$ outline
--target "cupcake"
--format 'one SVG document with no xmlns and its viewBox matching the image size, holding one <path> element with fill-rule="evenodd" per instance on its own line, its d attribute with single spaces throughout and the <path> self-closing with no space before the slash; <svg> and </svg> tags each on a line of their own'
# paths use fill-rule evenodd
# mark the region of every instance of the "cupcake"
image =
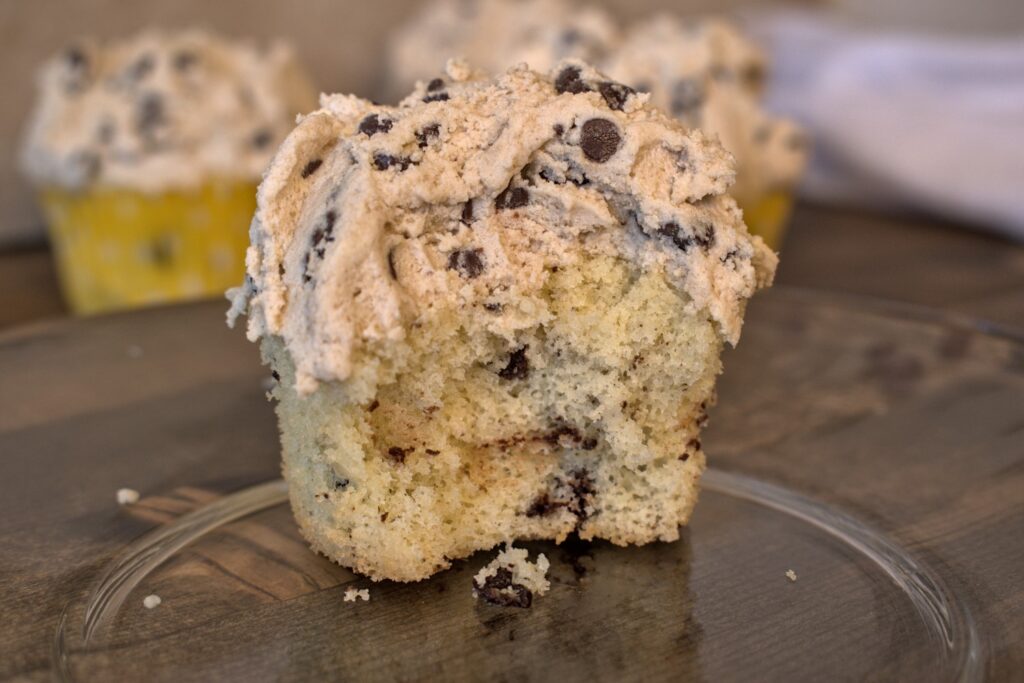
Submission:
<svg viewBox="0 0 1024 683">
<path fill-rule="evenodd" d="M 618 41 L 618 31 L 611 17 L 599 7 L 578 6 L 559 0 L 435 0 L 424 5 L 418 13 L 392 35 L 388 43 L 388 81 L 395 96 L 405 95 L 417 80 L 429 80 L 441 71 L 449 58 L 458 57 L 489 73 L 500 73 L 511 66 L 524 62 L 540 72 L 548 72 L 560 59 L 577 58 L 599 64 L 615 47 Z"/>
<path fill-rule="evenodd" d="M 64 293 L 72 310 L 81 314 L 214 294 L 236 282 L 242 271 L 248 224 L 255 206 L 254 188 L 277 146 L 293 126 L 295 114 L 315 108 L 316 96 L 290 49 L 280 44 L 264 49 L 195 31 L 175 34 L 145 33 L 129 40 L 103 45 L 84 41 L 50 60 L 40 72 L 38 100 L 29 125 L 23 152 L 23 169 L 36 187 L 48 222 Z"/>
<path fill-rule="evenodd" d="M 713 400 L 723 344 L 738 342 L 746 301 L 772 280 L 777 256 L 743 226 L 741 212 L 726 192 L 734 177 L 731 155 L 700 129 L 690 129 L 646 103 L 646 98 L 578 61 L 563 62 L 546 76 L 520 66 L 494 78 L 481 77 L 454 60 L 442 77 L 421 85 L 396 108 L 349 96 L 324 96 L 321 109 L 305 117 L 279 150 L 260 187 L 244 286 L 233 291 L 229 322 L 247 313 L 248 333 L 273 371 L 285 475 L 298 528 L 318 552 L 374 579 L 421 580 L 478 550 L 519 539 L 603 538 L 620 545 L 676 540 L 693 509 L 705 460 L 699 436 Z"/>
<path fill-rule="evenodd" d="M 629 31 L 622 44 L 605 66 L 609 74 L 641 91 L 650 93 L 652 102 L 690 126 L 718 135 L 723 145 L 737 158 L 737 180 L 731 191 L 744 210 L 747 226 L 777 248 L 790 206 L 794 188 L 806 164 L 807 150 L 806 136 L 793 122 L 773 117 L 763 110 L 759 102 L 765 71 L 765 61 L 758 49 L 727 22 L 715 18 L 687 24 L 666 15 L 636 25 Z"/>
</svg>

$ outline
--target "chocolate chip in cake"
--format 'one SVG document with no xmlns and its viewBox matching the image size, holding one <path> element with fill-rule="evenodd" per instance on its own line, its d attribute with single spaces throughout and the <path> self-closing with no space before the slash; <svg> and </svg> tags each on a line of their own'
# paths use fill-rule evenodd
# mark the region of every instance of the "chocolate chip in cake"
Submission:
<svg viewBox="0 0 1024 683">
<path fill-rule="evenodd" d="M 370 412 L 374 412 L 380 405 L 379 400 L 375 399 L 369 404 L 369 405 L 367 409 L 369 413 Z"/>
<path fill-rule="evenodd" d="M 703 85 L 698 81 L 691 79 L 682 79 L 673 85 L 670 107 L 671 113 L 676 116 L 681 116 L 689 114 L 700 107 L 704 103 L 705 95 Z"/>
<path fill-rule="evenodd" d="M 626 102 L 631 95 L 635 94 L 635 90 L 623 84 L 610 81 L 606 81 L 598 84 L 598 91 L 602 96 L 608 106 L 614 110 L 622 111 Z"/>
<path fill-rule="evenodd" d="M 581 71 L 579 67 L 575 66 L 567 66 L 557 76 L 554 84 L 555 88 L 558 93 L 571 93 L 576 94 L 588 91 L 589 89 L 585 82 L 581 78 Z"/>
<path fill-rule="evenodd" d="M 335 490 L 344 489 L 350 484 L 350 480 L 346 478 L 339 477 L 335 475 L 333 478 L 333 486 Z"/>
<path fill-rule="evenodd" d="M 254 132 L 251 139 L 251 143 L 254 148 L 258 150 L 266 149 L 273 141 L 273 132 L 267 128 L 261 128 Z"/>
<path fill-rule="evenodd" d="M 433 93 L 426 96 L 421 100 L 425 103 L 428 103 L 442 101 L 446 101 L 450 99 L 449 93 L 445 92 L 436 92 L 438 93 Z"/>
<path fill-rule="evenodd" d="M 618 127 L 611 120 L 600 118 L 596 118 L 585 121 L 581 130 L 580 146 L 587 158 L 598 163 L 603 163 L 609 160 L 618 150 L 622 140 Z"/>
<path fill-rule="evenodd" d="M 598 446 L 598 439 L 590 437 L 584 440 L 581 444 L 581 448 L 588 451 L 593 450 Z"/>
<path fill-rule="evenodd" d="M 386 170 L 392 167 L 397 167 L 399 171 L 404 171 L 413 163 L 409 157 L 399 156 L 395 156 L 381 152 L 376 152 L 373 157 L 373 164 L 376 169 L 382 171 Z"/>
<path fill-rule="evenodd" d="M 503 309 L 503 304 L 498 302 L 488 302 L 483 304 L 484 308 L 489 311 L 495 313 L 501 312 Z"/>
<path fill-rule="evenodd" d="M 706 250 L 714 244 L 715 238 L 714 227 L 708 223 L 700 222 L 694 225 L 692 234 L 681 228 L 678 223 L 671 221 L 662 225 L 657 232 L 671 239 L 674 245 L 681 250 L 688 251 L 690 247 L 696 244 Z"/>
<path fill-rule="evenodd" d="M 485 267 L 482 249 L 476 248 L 472 249 L 458 250 L 454 251 L 449 254 L 447 266 L 449 270 L 455 270 L 462 276 L 468 279 L 474 279 L 483 273 Z"/>
<path fill-rule="evenodd" d="M 482 585 L 474 581 L 478 596 L 490 604 L 506 607 L 530 608 L 532 602 L 532 592 L 522 584 L 517 584 L 512 581 L 513 576 L 511 571 L 504 567 L 499 567 L 494 574 L 486 578 Z"/>
<path fill-rule="evenodd" d="M 568 483 L 573 495 L 573 499 L 568 505 L 569 510 L 582 520 L 589 516 L 588 508 L 592 497 L 596 492 L 595 484 L 588 471 L 584 469 L 580 469 L 571 473 L 571 477 Z"/>
<path fill-rule="evenodd" d="M 379 117 L 377 114 L 370 114 L 361 121 L 358 127 L 358 131 L 370 137 L 378 133 L 386 133 L 390 131 L 393 125 L 393 121 L 391 119 Z"/>
<path fill-rule="evenodd" d="M 427 92 L 433 92 L 442 89 L 445 85 L 444 79 L 438 78 L 433 78 L 427 85 Z"/>
<path fill-rule="evenodd" d="M 440 454 L 439 450 L 427 448 L 425 451 L 426 454 L 431 456 L 435 456 Z"/>
<path fill-rule="evenodd" d="M 508 187 L 495 198 L 495 207 L 499 210 L 520 208 L 529 204 L 529 193 L 527 189 L 518 187 L 514 188 Z"/>
<path fill-rule="evenodd" d="M 463 206 L 460 219 L 463 224 L 468 225 L 474 221 L 474 213 L 473 200 L 469 199 Z"/>
<path fill-rule="evenodd" d="M 323 163 L 322 159 L 313 159 L 306 164 L 301 172 L 301 178 L 307 178 L 314 173 L 320 168 Z"/>
<path fill-rule="evenodd" d="M 553 131 L 556 137 L 560 137 L 564 134 L 565 130 L 564 125 L 555 123 L 553 126 Z"/>
<path fill-rule="evenodd" d="M 398 279 L 395 263 L 394 257 L 395 247 L 391 247 L 387 253 L 387 261 L 388 265 L 389 273 L 392 279 L 397 281 Z"/>
<path fill-rule="evenodd" d="M 512 352 L 509 357 L 507 364 L 498 374 L 502 379 L 511 380 L 516 379 L 521 380 L 527 378 L 530 370 L 529 361 L 526 353 L 528 344 Z"/>
<path fill-rule="evenodd" d="M 526 516 L 531 518 L 548 516 L 560 508 L 565 507 L 565 503 L 558 501 L 552 499 L 548 493 L 544 493 L 536 498 L 525 512 Z"/>
<path fill-rule="evenodd" d="M 421 149 L 426 148 L 431 141 L 438 138 L 440 133 L 440 125 L 437 123 L 433 123 L 425 126 L 416 132 L 415 134 L 418 144 Z"/>
<path fill-rule="evenodd" d="M 388 456 L 397 463 L 402 464 L 404 463 L 407 455 L 415 450 L 415 447 L 402 448 L 397 446 L 393 446 L 388 449 Z"/>
</svg>

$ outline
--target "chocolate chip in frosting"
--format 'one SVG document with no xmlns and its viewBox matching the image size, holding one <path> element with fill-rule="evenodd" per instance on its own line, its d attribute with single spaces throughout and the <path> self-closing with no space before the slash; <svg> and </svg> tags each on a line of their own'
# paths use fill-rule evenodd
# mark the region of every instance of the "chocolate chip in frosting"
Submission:
<svg viewBox="0 0 1024 683">
<path fill-rule="evenodd" d="M 474 221 L 474 213 L 473 200 L 471 199 L 464 204 L 461 214 L 460 220 L 463 224 L 468 225 Z"/>
<path fill-rule="evenodd" d="M 529 194 L 528 189 L 517 187 L 515 188 L 507 188 L 498 195 L 495 200 L 495 207 L 500 210 L 521 208 L 529 203 Z"/>
<path fill-rule="evenodd" d="M 436 93 L 430 94 L 423 98 L 423 103 L 428 103 L 442 101 L 446 101 L 450 99 L 449 93 L 445 92 L 440 92 Z"/>
<path fill-rule="evenodd" d="M 555 88 L 558 93 L 582 93 L 589 90 L 586 84 L 581 78 L 581 71 L 579 67 L 575 66 L 567 66 L 557 76 L 554 84 Z"/>
<path fill-rule="evenodd" d="M 393 125 L 393 121 L 391 119 L 380 117 L 376 114 L 370 114 L 361 121 L 358 127 L 358 131 L 370 137 L 378 133 L 386 133 L 390 131 Z"/>
<path fill-rule="evenodd" d="M 610 81 L 598 83 L 598 91 L 602 96 L 608 106 L 614 110 L 622 111 L 626 102 L 631 95 L 635 94 L 635 90 L 623 84 Z"/>
<path fill-rule="evenodd" d="M 510 353 L 507 365 L 497 373 L 503 379 L 510 380 L 517 379 L 521 380 L 527 378 L 530 370 L 528 358 L 526 354 L 528 346 L 524 346 Z"/>
<path fill-rule="evenodd" d="M 313 159 L 306 164 L 301 172 L 301 178 L 307 178 L 318 170 L 321 166 L 323 162 L 321 159 Z"/>
<path fill-rule="evenodd" d="M 482 250 L 478 248 L 472 249 L 460 250 L 452 251 L 449 255 L 447 266 L 449 270 L 455 270 L 462 276 L 468 279 L 474 279 L 482 273 L 485 267 Z"/>
<path fill-rule="evenodd" d="M 618 128 L 613 122 L 607 119 L 596 118 L 587 120 L 582 126 L 581 133 L 580 145 L 586 157 L 591 160 L 600 163 L 608 161 L 617 151 L 622 141 Z"/>
<path fill-rule="evenodd" d="M 387 262 L 389 270 L 389 273 L 392 279 L 397 281 L 398 277 L 396 269 L 394 257 L 395 247 L 392 247 L 387 253 Z"/>
<path fill-rule="evenodd" d="M 400 171 L 404 171 L 413 163 L 409 157 L 391 155 L 383 152 L 374 153 L 373 160 L 373 164 L 376 169 L 382 171 L 389 169 L 393 166 L 397 167 Z"/>
<path fill-rule="evenodd" d="M 532 592 L 522 584 L 517 584 L 512 581 L 513 576 L 510 570 L 504 567 L 499 567 L 494 574 L 486 578 L 483 583 L 478 583 L 474 578 L 474 585 L 479 597 L 490 604 L 507 607 L 529 608 L 532 603 Z"/>
<path fill-rule="evenodd" d="M 433 123 L 425 126 L 415 133 L 418 145 L 421 149 L 426 148 L 431 141 L 438 138 L 440 134 L 440 125 L 437 123 Z"/>
<path fill-rule="evenodd" d="M 428 83 L 427 88 L 427 92 L 433 92 L 442 89 L 445 85 L 444 79 L 439 78 L 434 78 Z"/>
<path fill-rule="evenodd" d="M 659 227 L 657 233 L 669 237 L 675 246 L 684 252 L 688 250 L 695 244 L 706 250 L 715 243 L 715 231 L 713 226 L 707 223 L 699 222 L 693 226 L 692 233 L 681 228 L 677 222 L 670 221 Z"/>
</svg>

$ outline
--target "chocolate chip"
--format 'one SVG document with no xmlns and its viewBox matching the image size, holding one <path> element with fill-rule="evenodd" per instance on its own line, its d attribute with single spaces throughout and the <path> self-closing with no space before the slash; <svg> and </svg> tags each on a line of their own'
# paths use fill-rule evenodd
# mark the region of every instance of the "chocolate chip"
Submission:
<svg viewBox="0 0 1024 683">
<path fill-rule="evenodd" d="M 89 66 L 89 60 L 87 55 L 83 49 L 77 46 L 72 46 L 65 51 L 64 58 L 68 66 L 76 70 L 83 69 Z"/>
<path fill-rule="evenodd" d="M 163 99 L 159 93 L 147 93 L 138 102 L 135 114 L 135 125 L 141 135 L 152 135 L 156 128 L 165 125 L 168 121 Z"/>
<path fill-rule="evenodd" d="M 474 215 L 473 200 L 471 199 L 464 204 L 461 214 L 460 221 L 464 224 L 468 225 L 474 221 Z"/>
<path fill-rule="evenodd" d="M 606 81 L 598 84 L 598 90 L 609 107 L 614 110 L 622 111 L 626 102 L 631 95 L 635 94 L 634 90 L 628 86 L 616 82 Z"/>
<path fill-rule="evenodd" d="M 442 89 L 445 85 L 444 79 L 438 78 L 434 78 L 428 83 L 427 87 L 427 91 L 430 92 L 436 91 Z"/>
<path fill-rule="evenodd" d="M 184 72 L 192 68 L 198 61 L 198 55 L 192 51 L 184 50 L 175 54 L 173 60 L 173 64 L 176 70 Z"/>
<path fill-rule="evenodd" d="M 375 399 L 369 404 L 368 408 L 368 412 L 374 412 L 380 405 L 379 400 Z"/>
<path fill-rule="evenodd" d="M 509 359 L 506 366 L 498 372 L 499 377 L 506 380 L 511 380 L 516 379 L 521 380 L 527 378 L 530 370 L 528 358 L 526 354 L 528 346 L 524 346 L 510 353 Z"/>
<path fill-rule="evenodd" d="M 676 116 L 681 116 L 689 114 L 700 107 L 703 103 L 705 98 L 704 88 L 700 82 L 692 79 L 684 79 L 676 82 L 673 87 L 670 102 L 671 113 Z"/>
<path fill-rule="evenodd" d="M 273 134 L 268 128 L 263 128 L 255 131 L 251 139 L 251 144 L 255 149 L 260 150 L 267 148 L 273 142 Z"/>
<path fill-rule="evenodd" d="M 431 94 L 423 98 L 422 102 L 427 103 L 441 101 L 446 101 L 450 99 L 449 93 L 445 92 L 441 92 L 437 93 Z"/>
<path fill-rule="evenodd" d="M 564 134 L 565 130 L 564 125 L 555 123 L 553 127 L 553 131 L 556 136 L 560 137 Z"/>
<path fill-rule="evenodd" d="M 680 455 L 678 459 L 683 462 L 687 462 L 689 458 L 691 453 L 685 452 Z"/>
<path fill-rule="evenodd" d="M 503 311 L 503 304 L 498 302 L 488 302 L 483 305 L 485 309 L 491 312 L 497 313 Z"/>
<path fill-rule="evenodd" d="M 536 498 L 525 512 L 526 516 L 531 518 L 548 516 L 559 508 L 566 507 L 564 502 L 552 500 L 549 494 L 545 493 Z"/>
<path fill-rule="evenodd" d="M 484 580 L 483 585 L 474 581 L 478 596 L 490 604 L 506 607 L 530 608 L 532 602 L 532 592 L 523 585 L 513 583 L 511 571 L 505 567 L 497 568 L 495 573 Z"/>
<path fill-rule="evenodd" d="M 478 248 L 462 250 L 453 251 L 449 255 L 447 266 L 449 270 L 456 270 L 462 276 L 468 279 L 474 279 L 482 273 L 485 267 L 482 250 Z"/>
<path fill-rule="evenodd" d="M 127 75 L 130 80 L 137 82 L 142 80 L 150 74 L 155 69 L 155 59 L 153 55 L 149 54 L 144 54 L 135 61 L 128 69 Z"/>
<path fill-rule="evenodd" d="M 424 450 L 427 454 L 431 456 L 435 456 L 440 454 L 440 451 L 438 450 L 428 448 Z"/>
<path fill-rule="evenodd" d="M 313 159 L 306 164 L 301 172 L 301 178 L 307 178 L 318 170 L 321 166 L 323 162 L 321 159 Z"/>
<path fill-rule="evenodd" d="M 389 249 L 387 256 L 387 261 L 390 275 L 392 279 L 397 281 L 398 279 L 397 273 L 395 265 L 394 256 L 395 246 Z"/>
<path fill-rule="evenodd" d="M 350 484 L 350 479 L 334 476 L 333 485 L 334 489 L 337 490 L 346 488 Z"/>
<path fill-rule="evenodd" d="M 555 88 L 558 93 L 581 93 L 590 90 L 581 78 L 581 71 L 579 67 L 573 66 L 567 66 L 557 76 L 554 84 Z"/>
<path fill-rule="evenodd" d="M 598 439 L 591 437 L 586 439 L 582 442 L 581 447 L 584 450 L 594 450 L 598 445 Z"/>
<path fill-rule="evenodd" d="M 438 123 L 432 123 L 424 127 L 415 133 L 418 142 L 418 146 L 422 149 L 427 147 L 430 141 L 439 137 L 440 127 Z"/>
<path fill-rule="evenodd" d="M 358 127 L 359 132 L 371 137 L 377 133 L 386 133 L 390 131 L 393 125 L 393 120 L 386 118 L 382 118 L 375 114 L 370 114 L 361 121 Z"/>
<path fill-rule="evenodd" d="M 272 376 L 275 381 L 280 381 L 280 376 L 278 372 L 276 371 L 272 371 Z"/>
<path fill-rule="evenodd" d="M 312 237 L 312 248 L 319 258 L 324 258 L 326 247 L 320 244 L 334 242 L 333 233 L 334 225 L 337 219 L 337 215 L 336 211 L 332 209 L 325 214 L 323 226 L 318 226 L 314 231 Z"/>
<path fill-rule="evenodd" d="M 573 499 L 568 505 L 568 509 L 581 519 L 586 519 L 589 515 L 587 508 L 590 502 L 591 498 L 596 492 L 595 484 L 588 471 L 583 469 L 572 472 L 571 478 L 568 483 L 573 495 Z"/>
<path fill-rule="evenodd" d="M 529 193 L 527 189 L 517 187 L 515 188 L 507 188 L 498 195 L 495 200 L 495 206 L 498 210 L 519 208 L 525 206 L 529 203 Z"/>
<path fill-rule="evenodd" d="M 581 133 L 580 145 L 586 157 L 592 161 L 603 163 L 609 160 L 617 151 L 622 141 L 618 128 L 611 120 L 600 118 L 588 119 L 582 126 Z"/>
<path fill-rule="evenodd" d="M 395 156 L 381 152 L 376 152 L 373 157 L 373 164 L 376 169 L 381 171 L 386 170 L 393 166 L 398 167 L 399 171 L 404 171 L 413 163 L 409 157 L 399 156 Z"/>
<path fill-rule="evenodd" d="M 284 277 L 286 272 L 285 267 L 283 263 L 279 263 L 278 266 L 278 273 L 281 278 L 283 278 Z"/>
<path fill-rule="evenodd" d="M 549 433 L 544 436 L 544 440 L 554 446 L 569 447 L 579 442 L 582 438 L 578 429 L 559 418 Z"/>
<path fill-rule="evenodd" d="M 413 447 L 404 448 L 393 446 L 388 449 L 388 456 L 399 464 L 403 464 L 407 455 L 416 449 Z"/>
<path fill-rule="evenodd" d="M 692 234 L 685 231 L 673 220 L 662 225 L 657 232 L 662 235 L 670 238 L 675 246 L 681 250 L 688 251 L 691 246 L 696 244 L 706 250 L 715 243 L 715 229 L 709 224 L 701 222 L 694 225 Z"/>
</svg>

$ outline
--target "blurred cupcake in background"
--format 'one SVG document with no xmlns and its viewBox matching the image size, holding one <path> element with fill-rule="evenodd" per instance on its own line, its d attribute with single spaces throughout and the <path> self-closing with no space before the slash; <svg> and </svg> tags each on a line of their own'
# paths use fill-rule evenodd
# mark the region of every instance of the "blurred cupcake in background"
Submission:
<svg viewBox="0 0 1024 683">
<path fill-rule="evenodd" d="M 729 23 L 719 19 L 686 22 L 667 16 L 659 16 L 636 25 L 628 32 L 621 46 L 603 66 L 609 76 L 651 95 L 652 103 L 688 124 L 718 135 L 723 145 L 737 158 L 737 179 L 730 191 L 744 210 L 745 221 L 752 232 L 760 235 L 774 248 L 778 248 L 796 185 L 806 165 L 808 147 L 805 133 L 792 122 L 774 117 L 764 111 L 759 101 L 766 70 L 765 61 L 758 48 Z"/>
<path fill-rule="evenodd" d="M 617 46 L 618 32 L 610 16 L 600 8 L 579 6 L 555 0 L 436 0 L 424 5 L 418 14 L 393 34 L 388 43 L 388 84 L 392 94 L 403 95 L 419 80 L 429 80 L 442 73 L 447 60 L 452 57 L 464 57 L 472 67 L 491 73 L 499 73 L 518 63 L 527 63 L 535 70 L 547 73 L 563 58 L 577 58 L 599 65 Z"/>
<path fill-rule="evenodd" d="M 245 42 L 229 41 L 197 30 L 175 34 L 151 32 L 107 45 L 83 41 L 51 59 L 40 72 L 38 100 L 29 124 L 22 157 L 23 169 L 37 188 L 46 217 L 66 299 L 74 312 L 83 314 L 222 293 L 243 275 L 248 226 L 255 208 L 255 187 L 275 150 L 294 125 L 295 115 L 316 107 L 316 94 L 289 47 L 277 43 L 265 50 Z"/>
</svg>

